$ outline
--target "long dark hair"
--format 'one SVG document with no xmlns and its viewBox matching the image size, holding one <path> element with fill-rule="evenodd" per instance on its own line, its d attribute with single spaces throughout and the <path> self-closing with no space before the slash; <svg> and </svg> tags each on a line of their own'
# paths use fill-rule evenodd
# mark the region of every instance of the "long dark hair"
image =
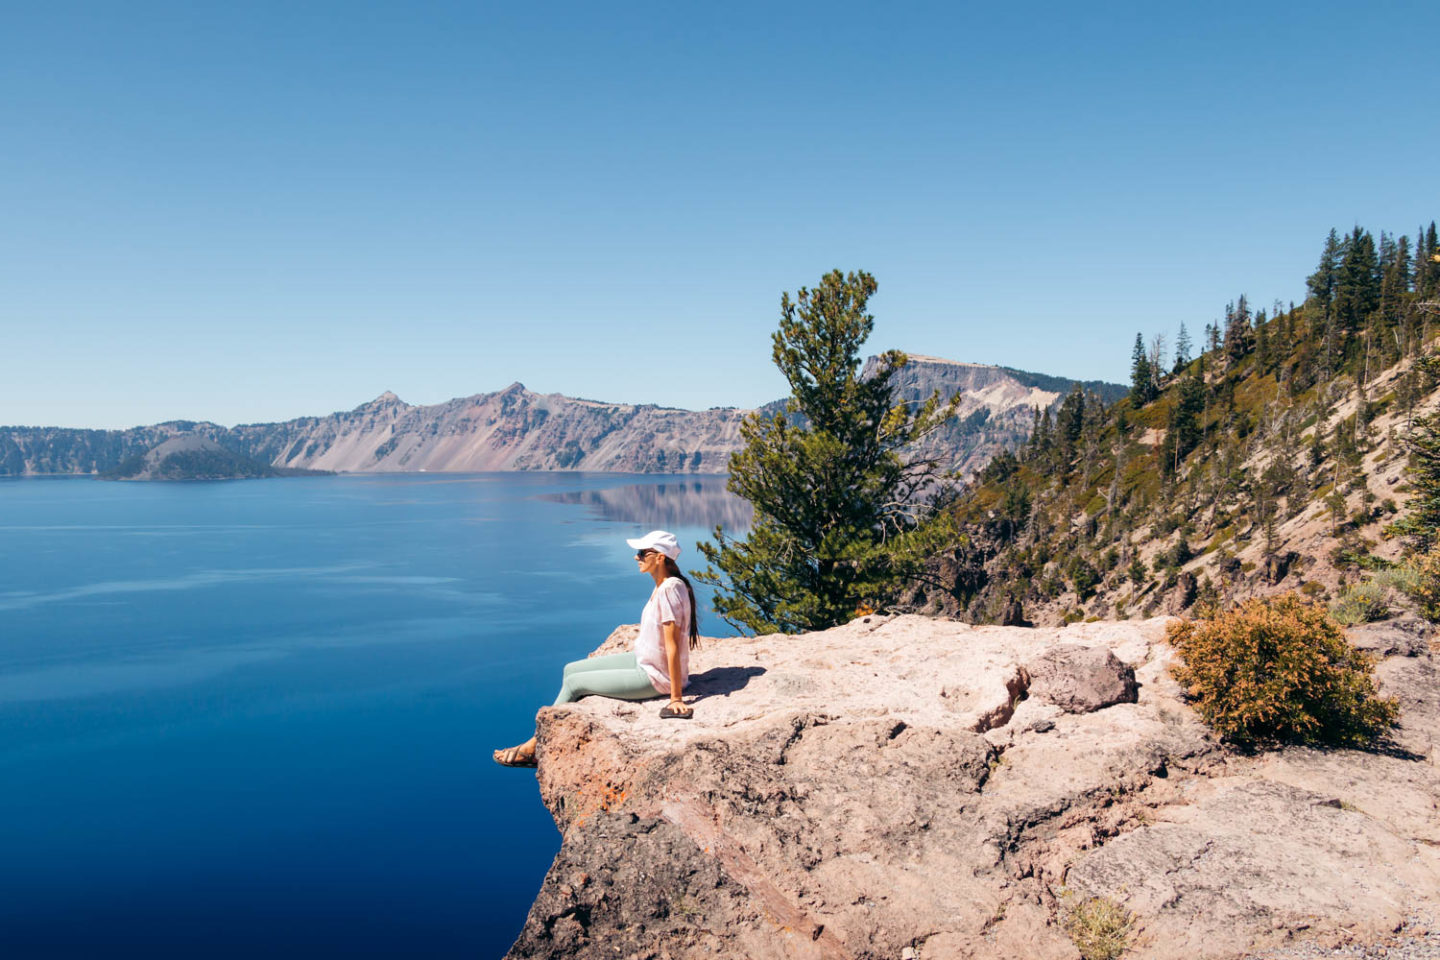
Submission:
<svg viewBox="0 0 1440 960">
<path fill-rule="evenodd" d="M 694 650 L 699 646 L 698 614 L 693 587 L 688 579 L 683 574 L 672 558 L 664 556 L 666 575 L 680 579 L 684 584 L 689 597 L 690 617 L 690 622 L 688 626 L 689 644 L 689 649 Z"/>
</svg>

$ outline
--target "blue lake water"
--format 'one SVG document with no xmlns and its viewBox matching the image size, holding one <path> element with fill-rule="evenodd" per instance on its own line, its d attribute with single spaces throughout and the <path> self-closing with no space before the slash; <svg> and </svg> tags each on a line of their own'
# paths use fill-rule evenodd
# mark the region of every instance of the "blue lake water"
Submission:
<svg viewBox="0 0 1440 960">
<path fill-rule="evenodd" d="M 494 766 L 489 751 L 528 737 L 535 709 L 554 698 L 563 662 L 584 656 L 618 624 L 636 622 L 651 586 L 623 541 L 658 526 L 675 530 L 685 546 L 682 567 L 699 566 L 693 543 L 719 522 L 742 529 L 749 517 L 717 478 L 550 474 L 357 476 L 185 484 L 108 483 L 87 478 L 0 480 L 0 957 L 191 957 L 316 956 L 499 957 L 515 937 L 560 840 L 529 772 Z M 729 632 L 713 614 L 701 620 L 707 635 Z"/>
</svg>

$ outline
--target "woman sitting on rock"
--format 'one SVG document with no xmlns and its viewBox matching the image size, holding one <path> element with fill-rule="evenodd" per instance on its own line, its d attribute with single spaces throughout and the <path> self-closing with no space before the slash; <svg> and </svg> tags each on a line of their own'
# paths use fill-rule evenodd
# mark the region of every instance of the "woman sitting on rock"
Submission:
<svg viewBox="0 0 1440 960">
<path fill-rule="evenodd" d="M 698 629 L 693 588 L 674 562 L 681 549 L 673 533 L 654 531 L 641 538 L 626 541 L 635 551 L 639 570 L 652 576 L 655 586 L 642 614 L 639 633 L 633 645 L 633 652 L 594 657 L 569 663 L 564 668 L 562 685 L 554 705 L 573 702 L 589 694 L 627 700 L 643 700 L 669 695 L 669 703 L 659 712 L 662 718 L 688 719 L 693 716 L 692 708 L 683 701 L 682 694 L 688 674 L 688 652 L 698 644 Z M 536 740 L 534 736 L 520 745 L 494 751 L 494 759 L 501 765 L 531 767 L 536 766 Z"/>
</svg>

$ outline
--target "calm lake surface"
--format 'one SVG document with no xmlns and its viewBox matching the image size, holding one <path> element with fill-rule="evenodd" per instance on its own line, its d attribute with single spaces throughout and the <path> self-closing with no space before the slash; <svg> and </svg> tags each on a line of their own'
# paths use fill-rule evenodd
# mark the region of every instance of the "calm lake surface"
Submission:
<svg viewBox="0 0 1440 960">
<path fill-rule="evenodd" d="M 623 541 L 657 527 L 674 529 L 685 547 L 681 567 L 700 566 L 694 543 L 718 523 L 743 530 L 749 514 L 717 478 L 552 474 L 354 476 L 181 484 L 111 483 L 85 478 L 0 480 L 0 957 L 501 956 L 512 942 L 560 840 L 529 771 L 499 768 L 489 752 L 528 737 L 536 708 L 554 698 L 563 662 L 582 657 L 620 623 L 636 623 L 651 586 Z M 728 630 L 701 596 L 702 631 L 723 636 Z"/>
</svg>

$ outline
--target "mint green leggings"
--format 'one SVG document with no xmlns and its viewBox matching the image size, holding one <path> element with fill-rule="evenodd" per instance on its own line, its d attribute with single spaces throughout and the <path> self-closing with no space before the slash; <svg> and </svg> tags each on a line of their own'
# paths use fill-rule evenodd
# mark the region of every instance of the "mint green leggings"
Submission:
<svg viewBox="0 0 1440 960">
<path fill-rule="evenodd" d="M 640 700 L 663 696 L 658 693 L 645 672 L 638 665 L 634 653 L 622 653 L 585 659 L 567 664 L 564 669 L 562 688 L 553 704 L 558 705 L 575 701 L 587 695 L 596 695 L 627 700 Z"/>
</svg>

